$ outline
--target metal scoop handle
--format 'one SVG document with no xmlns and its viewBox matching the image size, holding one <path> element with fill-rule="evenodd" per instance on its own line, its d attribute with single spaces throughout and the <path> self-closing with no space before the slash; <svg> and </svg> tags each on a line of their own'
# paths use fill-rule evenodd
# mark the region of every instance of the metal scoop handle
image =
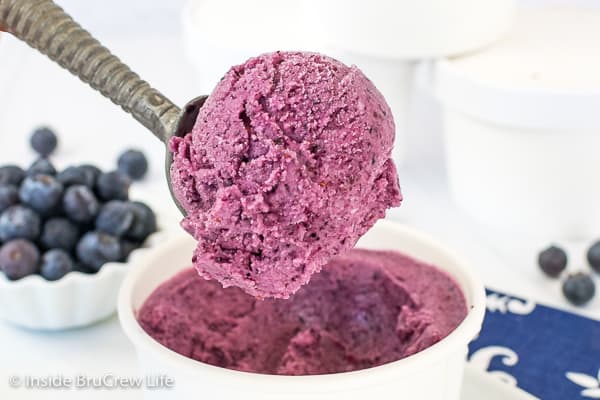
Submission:
<svg viewBox="0 0 600 400">
<path fill-rule="evenodd" d="M 157 138 L 166 143 L 175 130 L 181 110 L 157 90 L 144 81 L 117 57 L 93 37 L 51 0 L 0 0 L 0 29 L 11 33 L 50 58 L 120 106 L 154 134 Z"/>
</svg>

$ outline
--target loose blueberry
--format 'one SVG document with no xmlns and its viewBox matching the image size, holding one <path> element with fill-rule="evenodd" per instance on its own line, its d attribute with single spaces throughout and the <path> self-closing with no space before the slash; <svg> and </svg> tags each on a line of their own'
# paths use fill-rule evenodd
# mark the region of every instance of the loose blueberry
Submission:
<svg viewBox="0 0 600 400">
<path fill-rule="evenodd" d="M 538 257 L 538 263 L 541 269 L 547 276 L 555 278 L 559 276 L 565 269 L 567 265 L 567 255 L 564 250 L 556 246 L 551 246 L 541 252 Z"/>
<path fill-rule="evenodd" d="M 138 180 L 144 177 L 147 172 L 148 168 L 148 163 L 146 158 L 144 154 L 140 151 L 131 149 L 124 152 L 118 159 L 118 170 L 122 173 L 128 176 L 134 180 Z"/>
<path fill-rule="evenodd" d="M 40 273 L 46 280 L 53 281 L 58 280 L 65 276 L 68 273 L 74 270 L 74 263 L 70 255 L 62 249 L 54 249 L 46 252 L 42 257 L 40 269 Z"/>
<path fill-rule="evenodd" d="M 0 184 L 6 185 L 10 185 L 19 186 L 25 177 L 25 171 L 21 168 L 15 165 L 8 165 L 0 167 Z"/>
<path fill-rule="evenodd" d="M 97 272 L 106 262 L 119 261 L 122 259 L 122 249 L 119 240 L 114 236 L 99 232 L 94 232 L 93 231 L 85 234 L 79 242 L 76 249 L 77 256 L 80 262 L 87 267 Z"/>
<path fill-rule="evenodd" d="M 79 239 L 79 230 L 77 226 L 66 218 L 53 218 L 46 221 L 43 227 L 40 242 L 45 249 L 62 249 L 66 251 L 72 251 L 75 247 Z"/>
<path fill-rule="evenodd" d="M 132 225 L 125 236 L 130 239 L 141 243 L 151 234 L 157 231 L 157 223 L 155 214 L 152 209 L 145 204 L 144 203 L 135 201 L 135 202 L 127 202 L 128 207 L 133 211 L 134 217 Z"/>
<path fill-rule="evenodd" d="M 590 301 L 595 296 L 595 285 L 591 277 L 587 274 L 581 272 L 571 275 L 565 280 L 562 287 L 563 293 L 570 302 L 575 305 L 582 305 Z"/>
<path fill-rule="evenodd" d="M 39 213 L 43 215 L 48 215 L 59 208 L 62 199 L 63 189 L 63 185 L 52 176 L 39 174 L 27 177 L 23 182 L 19 191 L 19 195 L 21 202 Z"/>
<path fill-rule="evenodd" d="M 57 174 L 57 180 L 63 184 L 66 187 L 74 185 L 83 185 L 93 189 L 95 184 L 95 177 L 92 171 L 89 170 L 80 166 L 71 166 Z"/>
<path fill-rule="evenodd" d="M 599 241 L 595 243 L 588 249 L 587 255 L 587 259 L 592 269 L 597 272 L 600 273 L 600 241 Z"/>
<path fill-rule="evenodd" d="M 125 175 L 117 171 L 112 171 L 114 172 L 102 173 L 98 178 L 96 184 L 96 190 L 100 198 L 105 201 L 116 200 L 127 200 L 130 183 L 130 179 Z"/>
<path fill-rule="evenodd" d="M 38 174 L 42 174 L 46 175 L 55 176 L 57 171 L 53 165 L 48 159 L 44 158 L 40 158 L 31 165 L 27 171 L 27 176 L 33 176 Z"/>
<path fill-rule="evenodd" d="M 12 239 L 23 238 L 23 239 L 36 240 L 40 233 L 41 221 L 39 216 L 32 210 L 21 205 L 15 205 L 6 209 L 0 216 L 0 240 L 5 242 Z"/>
<path fill-rule="evenodd" d="M 12 185 L 0 185 L 0 213 L 7 209 L 9 207 L 18 203 L 19 198 L 18 191 L 17 187 Z"/>
<path fill-rule="evenodd" d="M 17 280 L 33 274 L 38 270 L 39 258 L 39 253 L 36 247 L 29 241 L 21 239 L 16 239 L 5 243 L 0 249 L 0 268 L 5 274 L 8 279 L 13 280 Z"/>
<path fill-rule="evenodd" d="M 114 200 L 103 205 L 96 219 L 96 228 L 98 231 L 110 234 L 119 237 L 123 236 L 131 227 L 134 220 L 134 212 L 130 206 L 126 202 Z"/>
<path fill-rule="evenodd" d="M 43 157 L 46 157 L 52 153 L 56 149 L 58 141 L 55 133 L 50 128 L 46 127 L 42 127 L 35 130 L 32 135 L 30 139 L 30 143 L 33 149 Z"/>
<path fill-rule="evenodd" d="M 77 185 L 67 188 L 63 198 L 63 209 L 68 218 L 77 223 L 87 223 L 93 221 L 100 209 L 100 205 L 97 199 L 93 193 L 88 187 L 81 185 Z"/>
</svg>

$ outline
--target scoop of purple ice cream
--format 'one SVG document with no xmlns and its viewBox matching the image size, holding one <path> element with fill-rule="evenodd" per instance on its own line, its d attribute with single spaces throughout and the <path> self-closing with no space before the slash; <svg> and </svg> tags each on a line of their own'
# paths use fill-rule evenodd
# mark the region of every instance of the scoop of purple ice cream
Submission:
<svg viewBox="0 0 600 400">
<path fill-rule="evenodd" d="M 187 214 L 181 225 L 199 241 L 192 261 L 203 278 L 218 280 L 224 286 L 237 286 L 253 296 L 287 298 L 296 291 L 333 256 L 354 246 L 358 239 L 380 218 L 384 217 L 386 208 L 399 205 L 402 200 L 396 170 L 390 158 L 395 132 L 391 111 L 380 93 L 360 70 L 319 54 L 294 52 L 276 52 L 253 58 L 227 72 L 203 106 L 192 131 L 183 138 L 173 138 L 170 144 L 174 157 L 171 173 L 175 194 Z"/>
</svg>

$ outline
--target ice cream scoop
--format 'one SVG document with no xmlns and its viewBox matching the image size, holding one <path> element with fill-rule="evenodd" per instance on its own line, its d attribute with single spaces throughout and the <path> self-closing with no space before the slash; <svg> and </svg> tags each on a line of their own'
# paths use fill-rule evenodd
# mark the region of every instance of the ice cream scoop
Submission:
<svg viewBox="0 0 600 400">
<path fill-rule="evenodd" d="M 65 68 L 128 112 L 166 145 L 173 136 L 183 136 L 192 129 L 199 111 L 207 96 L 196 97 L 181 109 L 142 79 L 93 37 L 51 0 L 0 0 L 0 30 L 11 33 Z M 167 148 L 166 164 L 168 184 L 171 190 L 171 183 L 169 171 L 172 160 L 171 154 Z M 179 209 L 185 213 L 175 198 L 173 198 Z"/>
<path fill-rule="evenodd" d="M 357 68 L 319 54 L 294 52 L 278 52 L 259 56 L 229 70 L 209 97 L 198 97 L 180 109 L 131 70 L 50 0 L 0 0 L 0 26 L 48 56 L 130 113 L 168 146 L 166 161 L 167 177 L 173 198 L 185 217 L 182 226 L 199 241 L 193 260 L 199 274 L 208 279 L 216 279 L 224 286 L 237 286 L 256 297 L 289 298 L 333 257 L 353 247 L 359 238 L 391 207 L 400 205 L 401 197 L 396 170 L 390 157 L 396 130 L 389 107 L 373 83 Z"/>
</svg>

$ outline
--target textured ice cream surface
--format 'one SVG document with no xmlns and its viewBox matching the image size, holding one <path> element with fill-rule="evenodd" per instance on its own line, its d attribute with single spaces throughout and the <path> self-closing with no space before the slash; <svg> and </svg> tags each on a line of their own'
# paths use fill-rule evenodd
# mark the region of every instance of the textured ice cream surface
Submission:
<svg viewBox="0 0 600 400">
<path fill-rule="evenodd" d="M 139 323 L 149 335 L 166 347 L 187 357 L 216 366 L 248 372 L 289 375 L 307 375 L 344 372 L 373 367 L 401 359 L 431 346 L 452 332 L 466 316 L 467 308 L 463 293 L 452 278 L 439 269 L 396 252 L 381 252 L 355 249 L 333 259 L 290 299 L 257 299 L 234 287 L 223 289 L 217 282 L 204 280 L 191 268 L 181 272 L 157 288 L 147 299 L 138 313 Z"/>
<path fill-rule="evenodd" d="M 183 138 L 174 138 L 169 145 L 174 156 L 171 174 L 175 195 L 188 214 L 181 225 L 199 242 L 192 261 L 199 274 L 207 279 L 217 279 L 224 287 L 237 286 L 253 296 L 287 298 L 296 291 L 333 256 L 353 247 L 359 238 L 380 218 L 384 217 L 386 208 L 399 205 L 402 199 L 395 168 L 390 158 L 395 131 L 391 112 L 381 94 L 359 70 L 319 54 L 292 52 L 277 52 L 253 58 L 227 72 L 201 109 L 193 130 Z"/>
</svg>

